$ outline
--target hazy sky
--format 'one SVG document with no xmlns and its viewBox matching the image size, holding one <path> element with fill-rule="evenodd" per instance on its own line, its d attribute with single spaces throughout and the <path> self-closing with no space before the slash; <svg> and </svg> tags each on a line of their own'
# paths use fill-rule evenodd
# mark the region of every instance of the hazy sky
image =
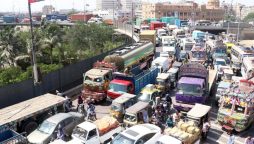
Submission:
<svg viewBox="0 0 254 144">
<path fill-rule="evenodd" d="M 70 9 L 74 7 L 76 9 L 83 10 L 84 8 L 84 4 L 85 2 L 90 5 L 87 9 L 92 9 L 96 7 L 96 0 L 46 0 L 41 2 L 35 3 L 32 4 L 32 11 L 41 11 L 41 10 L 44 5 L 48 5 L 50 4 L 54 6 L 57 10 L 62 9 Z M 27 3 L 28 0 L 0 0 L 0 10 L 1 12 L 6 11 L 11 12 L 15 11 L 16 12 L 26 12 L 28 8 Z M 246 5 L 254 5 L 254 0 L 233 0 L 233 4 L 234 3 L 239 2 Z M 170 1 L 176 1 L 174 0 L 143 0 L 145 1 L 156 2 L 161 1 L 159 2 Z M 199 3 L 205 3 L 208 1 L 206 0 L 193 0 Z M 224 0 L 227 2 L 231 2 L 232 0 Z"/>
</svg>

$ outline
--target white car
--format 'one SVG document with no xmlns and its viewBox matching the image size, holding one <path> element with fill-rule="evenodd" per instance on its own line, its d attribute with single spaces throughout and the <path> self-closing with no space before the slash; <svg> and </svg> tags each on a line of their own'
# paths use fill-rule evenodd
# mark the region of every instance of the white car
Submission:
<svg viewBox="0 0 254 144">
<path fill-rule="evenodd" d="M 179 140 L 171 136 L 165 135 L 162 136 L 157 140 L 155 144 L 181 144 L 183 143 Z"/>
<path fill-rule="evenodd" d="M 155 144 L 159 137 L 161 137 L 161 130 L 158 126 L 151 124 L 138 124 L 140 125 L 136 125 L 129 128 L 119 134 L 112 140 L 111 144 Z"/>
</svg>

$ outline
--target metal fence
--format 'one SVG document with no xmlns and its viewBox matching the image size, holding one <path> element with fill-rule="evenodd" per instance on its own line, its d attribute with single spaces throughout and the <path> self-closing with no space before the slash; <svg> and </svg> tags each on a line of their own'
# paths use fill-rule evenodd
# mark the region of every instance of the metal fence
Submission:
<svg viewBox="0 0 254 144">
<path fill-rule="evenodd" d="M 15 104 L 32 98 L 49 92 L 55 92 L 55 90 L 65 91 L 66 90 L 76 86 L 82 84 L 83 80 L 83 73 L 92 68 L 94 62 L 102 60 L 107 55 L 114 50 L 109 51 L 94 57 L 86 59 L 74 64 L 72 64 L 56 71 L 49 73 L 46 75 L 44 75 L 41 84 L 34 86 L 33 81 L 34 80 L 30 79 L 17 83 L 4 86 L 0 88 L 0 108 L 1 108 Z M 119 47 L 120 48 L 124 46 Z"/>
</svg>

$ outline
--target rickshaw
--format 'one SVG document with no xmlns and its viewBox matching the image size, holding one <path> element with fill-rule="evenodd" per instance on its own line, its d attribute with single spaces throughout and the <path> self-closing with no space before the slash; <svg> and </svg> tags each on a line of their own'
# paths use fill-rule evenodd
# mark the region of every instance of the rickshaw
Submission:
<svg viewBox="0 0 254 144">
<path fill-rule="evenodd" d="M 141 101 L 140 101 L 135 104 L 127 109 L 126 110 L 123 121 L 126 127 L 127 127 L 143 123 L 149 123 L 152 117 L 152 108 L 150 104 L 149 106 L 149 103 Z"/>
<path fill-rule="evenodd" d="M 169 73 L 170 77 L 171 87 L 174 88 L 176 87 L 177 80 L 178 76 L 179 68 L 175 67 L 173 67 L 169 69 L 167 73 Z"/>
<path fill-rule="evenodd" d="M 222 81 L 228 82 L 232 82 L 232 78 L 234 75 L 233 70 L 231 69 L 224 69 L 223 72 L 222 79 L 221 77 Z"/>
<path fill-rule="evenodd" d="M 209 113 L 209 112 L 211 109 L 211 107 L 209 106 L 196 103 L 194 107 L 187 113 L 187 120 L 190 121 L 194 121 L 197 125 L 198 126 L 202 128 L 203 122 L 203 120 L 208 121 Z"/>
<path fill-rule="evenodd" d="M 172 128 L 167 128 L 164 130 L 164 134 L 167 135 L 171 136 L 176 138 L 185 144 L 193 144 L 198 141 L 199 141 L 202 133 L 203 122 L 204 118 L 206 121 L 208 118 L 208 114 L 211 108 L 212 107 L 200 104 L 195 104 L 195 105 L 187 114 L 184 120 L 185 121 L 181 120 Z"/>
<path fill-rule="evenodd" d="M 124 113 L 125 115 L 125 110 L 136 103 L 137 101 L 137 96 L 132 94 L 126 93 L 124 93 L 124 94 L 117 98 L 113 100 L 111 106 L 110 111 L 110 115 L 117 119 L 120 123 L 121 122 L 123 121 Z"/>
<path fill-rule="evenodd" d="M 168 73 L 159 73 L 156 79 L 157 83 L 156 88 L 160 90 L 162 94 L 164 94 L 169 91 L 171 86 L 170 83 L 170 74 Z"/>
<path fill-rule="evenodd" d="M 183 64 L 184 63 L 180 62 L 175 61 L 172 66 L 174 68 L 180 68 Z"/>
</svg>

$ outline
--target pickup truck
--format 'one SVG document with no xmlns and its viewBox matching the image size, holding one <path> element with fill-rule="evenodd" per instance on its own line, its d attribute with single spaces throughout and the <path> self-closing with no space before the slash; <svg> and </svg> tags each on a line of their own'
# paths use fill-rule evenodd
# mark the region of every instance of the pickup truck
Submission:
<svg viewBox="0 0 254 144">
<path fill-rule="evenodd" d="M 68 142 L 71 143 L 77 143 L 75 144 L 83 143 L 92 144 L 107 143 L 111 141 L 113 137 L 120 133 L 123 129 L 122 128 L 119 124 L 115 118 L 107 116 L 103 117 L 103 118 L 96 121 L 92 123 L 87 121 L 80 124 L 75 128 L 72 135 L 72 140 Z"/>
</svg>

